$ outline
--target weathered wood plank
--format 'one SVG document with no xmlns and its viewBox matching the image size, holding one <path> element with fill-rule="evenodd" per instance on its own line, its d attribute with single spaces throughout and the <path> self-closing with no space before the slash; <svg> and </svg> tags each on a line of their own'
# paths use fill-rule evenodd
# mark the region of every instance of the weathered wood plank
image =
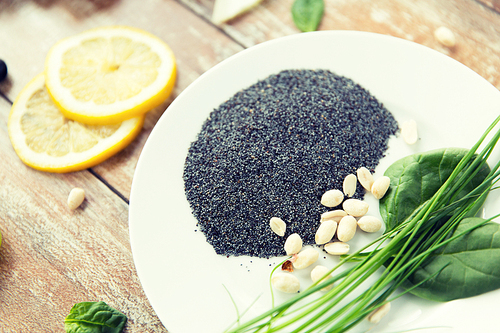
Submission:
<svg viewBox="0 0 500 333">
<path fill-rule="evenodd" d="M 479 2 L 500 13 L 500 1 L 498 0 L 476 0 Z"/>
<path fill-rule="evenodd" d="M 7 62 L 9 69 L 9 80 L 0 86 L 3 93 L 13 101 L 28 80 L 43 70 L 45 56 L 52 45 L 60 39 L 93 27 L 116 24 L 129 25 L 144 29 L 163 39 L 173 50 L 177 58 L 178 72 L 177 82 L 171 98 L 162 105 L 149 113 L 143 130 L 136 140 L 122 152 L 94 169 L 98 174 L 127 198 L 129 197 L 133 174 L 142 148 L 157 120 L 172 100 L 176 96 L 201 74 L 219 62 L 243 48 L 233 41 L 215 27 L 201 19 L 186 7 L 175 1 L 149 0 L 146 7 L 141 1 L 122 1 L 114 3 L 105 9 L 94 12 L 87 7 L 88 15 L 80 14 L 77 5 L 81 1 L 55 2 L 46 6 L 30 1 L 0 9 L 0 40 L 5 41 L 0 56 Z"/>
<path fill-rule="evenodd" d="M 325 2 L 325 14 L 318 30 L 352 30 L 373 32 L 390 35 L 413 41 L 437 50 L 461 62 L 482 76 L 498 88 L 500 88 L 500 59 L 497 55 L 500 51 L 500 14 L 487 8 L 482 4 L 472 0 L 437 1 L 431 0 L 410 1 L 406 0 L 381 0 L 377 1 L 363 0 L 350 1 L 336 0 Z M 249 47 L 267 40 L 300 32 L 294 25 L 290 12 L 293 0 L 264 0 L 258 7 L 222 25 L 221 29 L 245 47 Z M 457 45 L 451 49 L 441 46 L 433 36 L 434 30 L 441 26 L 446 26 L 456 33 Z M 212 12 L 213 0 L 180 0 L 209 21 Z"/>
<path fill-rule="evenodd" d="M 9 142 L 6 125 L 10 104 L 0 97 L 0 161 L 0 230 L 4 238 L 0 249 L 0 332 L 64 332 L 63 320 L 75 302 L 103 300 L 128 316 L 127 332 L 166 332 L 144 294 L 136 273 L 130 249 L 127 219 L 128 205 L 105 186 L 88 171 L 60 175 L 40 172 L 27 167 L 18 159 Z M 67 207 L 66 201 L 69 192 L 74 186 L 86 189 L 87 199 L 79 209 L 71 212 Z"/>
</svg>

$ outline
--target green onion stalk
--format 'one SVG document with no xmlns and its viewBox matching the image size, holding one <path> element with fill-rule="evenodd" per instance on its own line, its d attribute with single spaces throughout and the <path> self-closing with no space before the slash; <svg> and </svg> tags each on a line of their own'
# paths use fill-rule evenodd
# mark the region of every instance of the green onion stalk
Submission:
<svg viewBox="0 0 500 333">
<path fill-rule="evenodd" d="M 485 179 L 465 196 L 457 199 L 457 194 L 468 184 L 481 169 L 488 167 L 487 161 L 500 138 L 500 130 L 493 131 L 500 120 L 500 115 L 488 128 L 477 142 L 461 160 L 446 181 L 431 198 L 424 203 L 405 221 L 352 254 L 342 256 L 340 262 L 321 279 L 297 295 L 254 318 L 226 331 L 228 333 L 255 332 L 345 332 L 357 325 L 371 313 L 385 304 L 392 301 L 420 285 L 409 286 L 407 280 L 418 267 L 434 252 L 452 241 L 489 222 L 495 217 L 486 220 L 458 234 L 453 233 L 464 218 L 475 214 L 500 178 L 500 161 L 494 165 Z M 436 272 L 420 283 L 424 283 L 437 276 L 440 272 Z M 330 287 L 329 291 L 317 293 L 326 287 Z M 405 283 L 405 288 L 400 288 Z"/>
</svg>

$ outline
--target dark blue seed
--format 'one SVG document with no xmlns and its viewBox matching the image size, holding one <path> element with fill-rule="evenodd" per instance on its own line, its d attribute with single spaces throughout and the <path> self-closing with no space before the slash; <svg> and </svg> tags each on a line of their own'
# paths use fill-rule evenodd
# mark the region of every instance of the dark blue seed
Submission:
<svg viewBox="0 0 500 333">
<path fill-rule="evenodd" d="M 7 76 L 7 67 L 5 62 L 4 61 L 0 59 L 0 82 L 4 80 Z"/>
</svg>

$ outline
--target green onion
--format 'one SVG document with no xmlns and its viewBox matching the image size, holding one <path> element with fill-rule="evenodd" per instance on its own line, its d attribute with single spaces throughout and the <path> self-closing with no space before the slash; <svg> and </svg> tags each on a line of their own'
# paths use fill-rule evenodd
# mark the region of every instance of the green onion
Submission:
<svg viewBox="0 0 500 333">
<path fill-rule="evenodd" d="M 334 277 L 313 284 L 302 292 L 256 317 L 227 331 L 227 333 L 256 332 L 345 332 L 358 324 L 372 312 L 384 304 L 408 293 L 411 289 L 401 291 L 400 287 L 415 270 L 434 252 L 454 240 L 492 220 L 492 217 L 456 235 L 454 233 L 459 223 L 466 217 L 476 212 L 478 207 L 500 179 L 500 162 L 496 163 L 484 181 L 462 198 L 456 199 L 457 195 L 485 165 L 500 137 L 500 129 L 493 133 L 486 143 L 486 139 L 500 121 L 499 115 L 455 168 L 447 180 L 431 198 L 423 204 L 404 222 L 356 252 L 350 255 L 343 256 L 340 263 L 327 272 Z M 325 293 L 317 292 L 330 284 L 332 289 Z M 440 272 L 436 272 L 427 279 L 433 279 Z M 341 272 L 333 275 L 342 266 Z"/>
</svg>

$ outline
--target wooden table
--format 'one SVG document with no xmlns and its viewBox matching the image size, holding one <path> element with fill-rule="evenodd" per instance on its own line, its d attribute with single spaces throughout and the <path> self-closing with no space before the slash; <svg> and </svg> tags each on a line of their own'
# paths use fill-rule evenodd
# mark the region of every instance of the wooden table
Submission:
<svg viewBox="0 0 500 333">
<path fill-rule="evenodd" d="M 218 27 L 209 22 L 214 0 L 60 0 L 1 0 L 0 5 L 0 57 L 8 64 L 9 76 L 0 86 L 0 224 L 3 240 L 0 250 L 0 332 L 64 332 L 63 320 L 75 302 L 103 300 L 129 317 L 125 332 L 166 332 L 144 294 L 134 267 L 128 233 L 128 202 L 134 170 L 143 146 L 156 122 L 173 99 L 202 73 L 233 54 L 264 41 L 301 32 L 294 26 L 290 13 L 293 0 L 265 0 L 255 9 Z M 148 114 L 144 128 L 137 139 L 123 151 L 98 166 L 84 171 L 66 174 L 53 174 L 36 171 L 24 165 L 17 157 L 8 139 L 7 120 L 12 102 L 26 83 L 43 69 L 45 56 L 49 48 L 60 39 L 93 27 L 115 24 L 135 26 L 157 35 L 169 44 L 176 55 L 178 66 L 178 78 L 174 92 L 168 101 Z M 500 0 L 348 0 L 326 0 L 325 14 L 319 30 L 355 30 L 376 32 L 411 40 L 442 52 L 469 67 L 500 89 Z M 440 26 L 448 26 L 457 36 L 457 45 L 451 49 L 441 45 L 432 34 Z M 71 212 L 66 205 L 67 195 L 73 187 L 85 188 L 87 198 L 82 207 Z"/>
</svg>

